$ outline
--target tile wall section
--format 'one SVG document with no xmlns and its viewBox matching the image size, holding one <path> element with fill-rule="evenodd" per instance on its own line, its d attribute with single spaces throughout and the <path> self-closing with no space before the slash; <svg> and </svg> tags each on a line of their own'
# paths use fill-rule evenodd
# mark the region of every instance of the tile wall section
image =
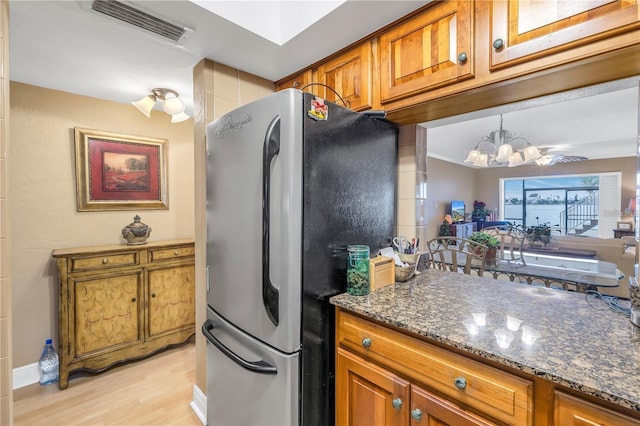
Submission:
<svg viewBox="0 0 640 426">
<path fill-rule="evenodd" d="M 9 1 L 4 0 L 0 1 L 0 425 L 11 425 L 13 420 L 12 374 L 11 303 L 11 287 L 9 265 L 9 226 L 7 222 L 8 210 L 7 190 L 8 162 L 6 155 L 8 151 L 8 122 L 9 88 L 8 67 L 9 45 Z"/>
<path fill-rule="evenodd" d="M 397 231 L 397 235 L 402 235 L 409 239 L 420 238 L 420 251 L 426 250 L 427 226 L 427 190 L 426 129 L 416 125 L 408 125 L 400 128 L 398 148 Z"/>
</svg>

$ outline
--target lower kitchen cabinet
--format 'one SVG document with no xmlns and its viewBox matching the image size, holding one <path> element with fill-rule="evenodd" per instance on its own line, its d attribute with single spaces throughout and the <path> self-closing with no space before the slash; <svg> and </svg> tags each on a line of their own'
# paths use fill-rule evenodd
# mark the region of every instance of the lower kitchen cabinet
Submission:
<svg viewBox="0 0 640 426">
<path fill-rule="evenodd" d="M 428 425 L 451 426 L 487 426 L 495 424 L 483 419 L 442 398 L 435 395 L 387 370 L 339 348 L 337 356 L 337 424 L 353 426 L 388 425 Z"/>
<path fill-rule="evenodd" d="M 556 391 L 554 404 L 555 424 L 565 426 L 588 426 L 592 425 L 605 426 L 636 426 L 640 425 L 640 421 L 607 409 L 598 405 L 588 402 L 577 397 L 560 391 Z"/>
<path fill-rule="evenodd" d="M 487 425 L 540 426 L 640 426 L 640 416 L 628 414 L 605 402 L 598 404 L 592 397 L 573 390 L 568 390 L 547 380 L 486 363 L 480 360 L 432 343 L 416 335 L 399 331 L 384 324 L 352 313 L 341 308 L 336 310 L 336 425 L 341 426 L 367 425 L 386 426 L 392 425 L 469 426 Z"/>
<path fill-rule="evenodd" d="M 409 425 L 409 415 L 410 383 L 396 375 L 384 369 L 342 349 L 338 348 L 337 352 L 336 373 L 337 425 L 361 426 L 380 425 Z"/>
<path fill-rule="evenodd" d="M 87 247 L 54 250 L 52 256 L 56 259 L 59 278 L 58 323 L 59 387 L 64 390 L 68 385 L 69 374 L 78 371 L 101 372 L 116 364 L 150 355 L 172 345 L 183 343 L 195 334 L 195 252 L 193 240 L 174 240 L 134 246 L 118 245 Z"/>
</svg>

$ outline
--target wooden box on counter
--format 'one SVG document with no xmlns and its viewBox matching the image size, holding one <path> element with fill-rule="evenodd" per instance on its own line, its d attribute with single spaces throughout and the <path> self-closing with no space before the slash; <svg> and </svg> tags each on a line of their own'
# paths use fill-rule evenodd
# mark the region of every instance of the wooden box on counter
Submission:
<svg viewBox="0 0 640 426">
<path fill-rule="evenodd" d="M 369 260 L 369 279 L 370 291 L 374 291 L 387 285 L 395 283 L 395 264 L 393 258 L 384 256 L 378 256 Z"/>
<path fill-rule="evenodd" d="M 193 239 L 185 239 L 150 243 L 142 245 L 114 245 L 61 249 L 53 250 L 52 256 L 56 259 L 59 279 L 58 321 L 59 389 L 65 389 L 68 385 L 69 375 L 75 371 L 101 372 L 116 364 L 148 356 L 169 346 L 185 342 L 195 333 L 195 251 Z"/>
</svg>

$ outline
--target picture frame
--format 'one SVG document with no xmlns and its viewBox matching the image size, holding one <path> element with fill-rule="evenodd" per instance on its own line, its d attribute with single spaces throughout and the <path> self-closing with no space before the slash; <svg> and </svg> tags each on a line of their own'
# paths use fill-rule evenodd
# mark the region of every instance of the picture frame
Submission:
<svg viewBox="0 0 640 426">
<path fill-rule="evenodd" d="M 617 230 L 633 230 L 633 224 L 630 222 L 618 221 L 617 224 Z"/>
<path fill-rule="evenodd" d="M 164 139 L 143 137 L 76 127 L 74 131 L 75 135 L 75 157 L 77 212 L 94 211 L 123 210 L 165 210 L 169 208 L 168 199 L 167 153 L 169 140 Z"/>
</svg>

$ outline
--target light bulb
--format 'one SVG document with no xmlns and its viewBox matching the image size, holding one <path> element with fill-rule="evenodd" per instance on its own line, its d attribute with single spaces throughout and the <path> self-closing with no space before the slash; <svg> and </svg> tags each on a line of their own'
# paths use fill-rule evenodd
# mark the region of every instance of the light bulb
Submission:
<svg viewBox="0 0 640 426">
<path fill-rule="evenodd" d="M 164 100 L 163 109 L 167 114 L 176 115 L 184 112 L 185 106 L 183 102 L 177 97 L 171 97 Z"/>
<path fill-rule="evenodd" d="M 182 112 L 181 113 L 172 115 L 171 123 L 176 123 L 184 121 L 190 118 L 186 113 Z"/>
<path fill-rule="evenodd" d="M 150 118 L 150 113 L 155 105 L 156 101 L 156 97 L 153 95 L 148 95 L 143 98 L 137 101 L 132 102 L 133 107 L 134 106 L 141 112 L 146 116 Z"/>
<path fill-rule="evenodd" d="M 476 162 L 481 153 L 476 149 L 474 149 L 470 151 L 466 160 L 463 161 L 466 163 L 470 163 L 472 164 Z"/>
</svg>

